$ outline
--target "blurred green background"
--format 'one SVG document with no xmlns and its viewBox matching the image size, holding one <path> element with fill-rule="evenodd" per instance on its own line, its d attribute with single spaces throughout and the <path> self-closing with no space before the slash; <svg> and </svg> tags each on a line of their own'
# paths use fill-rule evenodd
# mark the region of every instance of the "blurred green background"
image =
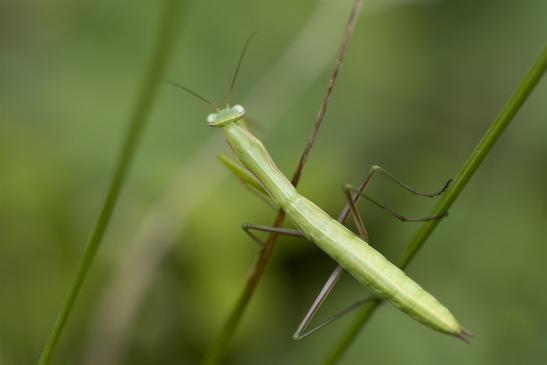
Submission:
<svg viewBox="0 0 547 365">
<path fill-rule="evenodd" d="M 156 34 L 162 2 L 0 0 L 0 365 L 31 364 L 37 359 L 69 285 L 84 244 L 98 215 Z M 270 224 L 274 213 L 222 169 L 214 155 L 227 150 L 220 131 L 206 128 L 205 117 L 211 110 L 195 99 L 164 83 L 101 250 L 53 359 L 56 364 L 195 364 L 239 295 L 259 248 L 239 229 L 242 222 Z M 379 164 L 418 189 L 435 190 L 455 174 L 547 40 L 547 3 L 543 0 L 509 1 L 370 1 L 366 1 L 329 109 L 300 185 L 303 193 L 335 216 L 344 205 L 341 185 L 359 182 L 372 164 Z M 543 80 L 409 269 L 410 275 L 447 305 L 475 336 L 470 346 L 426 328 L 390 306 L 383 306 L 344 358 L 344 364 L 544 364 L 547 360 L 547 82 Z M 221 102 L 243 43 L 252 31 L 259 31 L 245 61 L 233 98 L 265 127 L 258 133 L 283 171 L 291 175 L 302 150 L 321 99 L 351 5 L 349 0 L 296 1 L 206 0 L 187 3 L 167 77 Z M 299 343 L 290 337 L 334 264 L 311 243 L 284 238 L 280 242 L 225 362 L 229 364 L 313 364 L 321 361 L 352 320 L 351 315 Z M 391 259 L 396 259 L 417 228 L 417 224 L 402 224 L 365 202 L 361 209 L 374 246 Z M 369 191 L 375 198 L 411 216 L 426 215 L 434 202 L 410 196 L 380 177 Z M 323 317 L 366 295 L 366 291 L 346 275 L 320 313 Z"/>
</svg>

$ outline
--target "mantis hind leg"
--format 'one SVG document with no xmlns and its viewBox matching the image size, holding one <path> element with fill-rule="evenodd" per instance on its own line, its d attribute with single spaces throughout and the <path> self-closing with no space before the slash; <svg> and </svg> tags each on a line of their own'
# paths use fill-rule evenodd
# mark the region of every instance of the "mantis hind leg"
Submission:
<svg viewBox="0 0 547 365">
<path fill-rule="evenodd" d="M 451 179 L 437 192 L 429 193 L 419 191 L 403 183 L 393 175 L 379 166 L 373 165 L 362 182 L 359 188 L 355 188 L 350 185 L 345 185 L 343 190 L 347 201 L 347 204 L 338 217 L 340 223 L 344 224 L 349 214 L 351 213 L 357 228 L 361 237 L 365 242 L 369 242 L 369 236 L 356 205 L 360 197 L 363 197 L 379 207 L 387 211 L 395 216 L 403 222 L 418 221 L 424 221 L 443 218 L 447 213 L 432 217 L 416 218 L 408 218 L 381 204 L 364 194 L 364 191 L 375 174 L 380 173 L 387 177 L 406 190 L 418 196 L 431 197 L 439 196 L 446 191 L 449 186 Z M 378 297 L 370 296 L 360 300 L 347 307 L 308 331 L 306 329 L 318 310 L 339 280 L 344 272 L 344 270 L 339 264 L 331 274 L 323 286 L 320 292 L 309 309 L 304 318 L 293 335 L 293 339 L 298 340 L 315 332 L 363 305 L 371 301 L 380 301 Z"/>
<path fill-rule="evenodd" d="M 449 186 L 453 179 L 450 179 L 445 183 L 441 189 L 435 192 L 423 192 L 419 191 L 412 187 L 404 183 L 388 171 L 381 167 L 377 165 L 373 165 L 369 171 L 368 175 L 365 179 L 365 181 L 369 180 L 370 181 L 374 175 L 374 174 L 378 173 L 382 174 L 406 190 L 414 194 L 415 195 L 427 197 L 435 197 L 443 194 L 447 190 Z"/>
<path fill-rule="evenodd" d="M 361 233 L 362 222 L 360 219 L 359 213 L 351 197 L 351 193 L 359 195 L 383 210 L 384 210 L 398 219 L 403 222 L 421 222 L 444 218 L 449 213 L 445 212 L 436 216 L 413 218 L 407 217 L 388 207 L 382 204 L 365 194 L 364 195 L 364 190 L 368 185 L 371 180 L 377 173 L 383 175 L 407 191 L 408 191 L 415 195 L 425 197 L 436 197 L 442 195 L 448 188 L 452 180 L 451 178 L 445 183 L 441 189 L 435 192 L 425 192 L 419 191 L 412 187 L 404 183 L 388 171 L 377 165 L 373 165 L 370 169 L 362 184 L 358 189 L 348 184 L 344 185 L 343 189 L 349 204 L 351 212 Z M 359 225 L 358 220 L 361 221 Z"/>
<path fill-rule="evenodd" d="M 408 217 L 401 214 L 389 207 L 380 203 L 374 199 L 367 195 L 359 191 L 351 185 L 344 185 L 343 190 L 348 197 L 353 192 L 357 192 L 361 196 L 381 209 L 384 210 L 402 222 L 422 222 L 434 220 L 441 219 L 447 216 L 449 212 L 444 212 L 438 215 L 433 216 L 421 217 Z M 352 214 L 354 217 L 358 216 L 358 212 L 355 208 L 355 214 L 352 208 Z M 356 222 L 357 225 L 357 219 Z"/>
<path fill-rule="evenodd" d="M 309 324 L 314 317 L 325 300 L 344 273 L 344 269 L 338 264 L 323 286 L 320 292 L 309 309 L 293 335 L 293 339 L 299 340 L 317 331 L 369 301 L 379 299 L 372 297 L 367 297 L 353 304 L 332 316 L 318 325 L 307 331 L 306 330 Z M 371 170 L 355 194 L 347 190 L 346 197 L 348 201 L 337 220 L 342 224 L 344 224 L 349 214 L 352 213 L 357 227 L 362 238 L 368 242 L 368 233 L 365 228 L 361 217 L 356 207 L 356 205 L 362 193 L 369 183 L 374 172 Z"/>
</svg>

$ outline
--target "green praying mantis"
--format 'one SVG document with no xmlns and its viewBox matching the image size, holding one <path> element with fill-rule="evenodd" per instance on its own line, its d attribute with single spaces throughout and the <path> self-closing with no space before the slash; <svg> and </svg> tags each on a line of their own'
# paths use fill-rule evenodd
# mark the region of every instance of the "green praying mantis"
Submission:
<svg viewBox="0 0 547 365">
<path fill-rule="evenodd" d="M 221 162 L 250 188 L 270 203 L 284 210 L 297 229 L 270 227 L 254 224 L 243 224 L 242 228 L 254 241 L 263 244 L 253 231 L 260 231 L 305 238 L 314 243 L 339 264 L 326 282 L 292 337 L 298 340 L 316 331 L 367 302 L 386 300 L 418 321 L 436 330 L 459 338 L 466 341 L 471 335 L 439 301 L 368 244 L 369 238 L 356 205 L 361 196 L 395 216 L 402 221 L 424 221 L 443 218 L 446 213 L 434 217 L 416 218 L 407 218 L 364 194 L 365 189 L 376 174 L 382 174 L 406 190 L 416 195 L 428 197 L 439 196 L 449 187 L 450 179 L 439 192 L 428 193 L 420 192 L 401 182 L 390 173 L 379 166 L 373 166 L 359 187 L 345 185 L 343 189 L 347 204 L 337 219 L 333 218 L 307 198 L 301 195 L 275 164 L 262 142 L 248 129 L 245 121 L 246 111 L 242 105 L 230 105 L 229 97 L 234 87 L 242 61 L 252 36 L 245 45 L 238 62 L 226 99 L 226 106 L 222 109 L 208 99 L 183 86 L 168 80 L 166 81 L 200 99 L 213 107 L 215 111 L 207 116 L 208 126 L 222 129 L 226 139 L 238 162 L 224 155 L 220 155 Z M 308 331 L 309 324 L 342 275 L 345 270 L 356 279 L 371 290 L 373 295 L 353 304 Z M 343 225 L 351 213 L 359 234 L 358 236 Z"/>
</svg>

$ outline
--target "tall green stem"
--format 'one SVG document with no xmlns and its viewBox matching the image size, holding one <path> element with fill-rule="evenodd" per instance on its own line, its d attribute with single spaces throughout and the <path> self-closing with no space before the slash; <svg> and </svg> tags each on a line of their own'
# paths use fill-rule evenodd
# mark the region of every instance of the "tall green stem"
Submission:
<svg viewBox="0 0 547 365">
<path fill-rule="evenodd" d="M 447 212 L 452 205 L 491 149 L 527 99 L 547 69 L 547 45 L 542 51 L 534 64 L 529 70 L 514 93 L 503 107 L 473 151 L 457 175 L 450 189 L 445 194 L 436 206 L 431 214 L 433 216 Z M 323 363 L 327 365 L 337 364 L 378 307 L 379 302 L 372 302 L 359 311 L 356 319 Z M 422 225 L 413 239 L 397 262 L 398 266 L 402 269 L 406 268 L 440 222 L 440 220 L 433 220 Z"/>
<path fill-rule="evenodd" d="M 118 158 L 109 189 L 97 221 L 79 262 L 75 276 L 66 296 L 61 310 L 55 322 L 39 359 L 38 365 L 44 365 L 48 364 L 54 351 L 83 284 L 95 257 L 109 223 L 111 216 L 130 166 L 133 159 L 149 114 L 158 91 L 172 48 L 175 37 L 175 30 L 180 20 L 182 0 L 165 0 L 163 7 L 163 13 L 160 19 L 160 27 L 153 55 L 149 65 L 134 108 L 129 121 L 129 126 L 121 152 Z"/>
</svg>

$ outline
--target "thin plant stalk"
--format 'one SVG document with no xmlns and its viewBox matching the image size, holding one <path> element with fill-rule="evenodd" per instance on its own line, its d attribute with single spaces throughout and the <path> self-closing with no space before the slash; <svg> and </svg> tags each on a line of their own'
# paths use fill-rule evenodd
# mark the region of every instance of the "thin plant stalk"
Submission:
<svg viewBox="0 0 547 365">
<path fill-rule="evenodd" d="M 180 19 L 182 0 L 165 0 L 163 7 L 163 13 L 160 19 L 160 27 L 153 55 L 148 68 L 134 108 L 129 120 L 129 124 L 123 147 L 117 161 L 109 188 L 97 221 L 80 259 L 72 284 L 67 293 L 61 309 L 51 331 L 48 339 L 43 348 L 38 364 L 45 365 L 49 363 L 67 321 L 73 309 L 76 300 L 100 246 L 122 188 L 130 166 L 141 138 L 147 120 L 158 92 L 162 77 L 172 50 L 175 37 L 175 31 Z"/>
<path fill-rule="evenodd" d="M 546 71 L 547 65 L 547 45 L 542 51 L 509 100 L 508 100 L 474 149 L 454 180 L 450 188 L 441 199 L 431 213 L 433 216 L 447 212 L 476 171 L 506 128 L 513 119 Z M 325 365 L 337 364 L 341 359 L 355 339 L 377 309 L 380 302 L 371 302 L 359 311 L 356 318 L 323 363 Z M 402 269 L 406 268 L 430 236 L 441 220 L 433 220 L 423 224 L 398 260 L 397 265 Z"/>
<path fill-rule="evenodd" d="M 278 235 L 277 233 L 270 233 L 264 246 L 261 250 L 253 269 L 239 298 L 219 333 L 207 350 L 201 362 L 202 365 L 211 365 L 218 364 L 222 359 L 231 339 L 232 339 L 246 309 L 252 298 L 275 246 Z M 349 18 L 347 22 L 341 46 L 329 80 L 326 92 L 315 119 L 313 127 L 308 140 L 292 178 L 291 183 L 296 187 L 298 184 L 310 152 L 313 146 L 327 109 L 333 90 L 335 84 L 344 59 L 345 53 L 358 18 L 362 4 L 362 0 L 355 0 L 353 4 Z M 285 212 L 279 209 L 274 220 L 273 227 L 281 227 L 285 219 Z"/>
</svg>

